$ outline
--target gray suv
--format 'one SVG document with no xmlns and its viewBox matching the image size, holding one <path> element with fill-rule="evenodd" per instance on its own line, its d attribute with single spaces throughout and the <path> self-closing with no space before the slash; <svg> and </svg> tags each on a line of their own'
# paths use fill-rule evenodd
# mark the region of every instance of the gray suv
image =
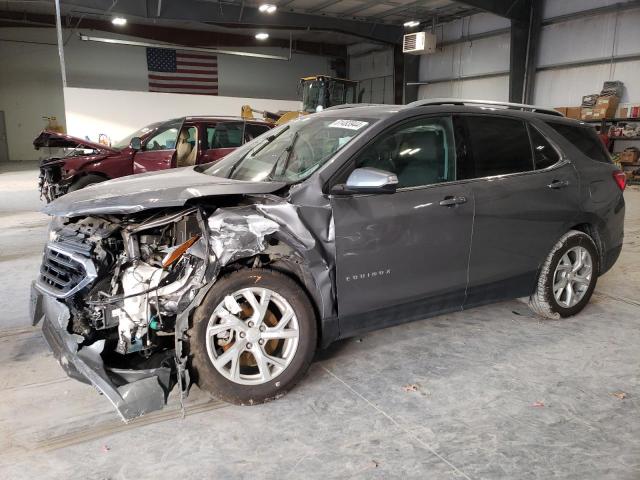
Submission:
<svg viewBox="0 0 640 480">
<path fill-rule="evenodd" d="M 239 404 L 255 404 L 281 396 L 304 375 L 316 351 L 334 341 L 375 329 L 508 299 L 527 296 L 534 313 L 554 319 L 576 314 L 588 303 L 598 278 L 615 263 L 622 247 L 625 179 L 590 126 L 535 106 L 459 100 L 430 100 L 403 106 L 347 106 L 309 115 L 265 133 L 216 163 L 127 177 L 95 185 L 56 200 L 44 209 L 53 217 L 40 271 L 32 290 L 33 321 L 42 321 L 45 338 L 68 375 L 93 385 L 108 398 L 125 420 L 162 407 L 174 386 L 185 396 L 193 382 L 220 399 Z"/>
</svg>

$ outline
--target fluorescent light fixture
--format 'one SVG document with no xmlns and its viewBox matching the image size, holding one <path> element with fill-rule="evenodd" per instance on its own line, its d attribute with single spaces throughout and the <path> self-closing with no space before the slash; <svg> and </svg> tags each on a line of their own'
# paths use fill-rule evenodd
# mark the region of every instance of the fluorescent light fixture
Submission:
<svg viewBox="0 0 640 480">
<path fill-rule="evenodd" d="M 112 24 L 116 25 L 117 26 L 123 26 L 127 24 L 127 19 L 122 17 L 114 17 L 112 20 Z"/>
<path fill-rule="evenodd" d="M 259 7 L 259 11 L 263 13 L 272 14 L 277 10 L 277 6 L 272 4 L 261 4 Z"/>
<path fill-rule="evenodd" d="M 260 32 L 255 35 L 255 36 L 256 39 L 261 40 L 265 40 L 269 38 L 269 34 L 264 32 Z"/>
<path fill-rule="evenodd" d="M 420 23 L 421 22 L 414 20 L 410 20 L 412 21 L 408 21 L 403 24 L 405 28 L 406 27 L 415 27 L 419 25 Z"/>
</svg>

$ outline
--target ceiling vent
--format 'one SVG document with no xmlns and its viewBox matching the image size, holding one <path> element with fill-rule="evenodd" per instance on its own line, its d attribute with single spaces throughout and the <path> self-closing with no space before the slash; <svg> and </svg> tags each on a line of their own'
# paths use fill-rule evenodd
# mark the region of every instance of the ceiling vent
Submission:
<svg viewBox="0 0 640 480">
<path fill-rule="evenodd" d="M 403 53 L 418 55 L 435 53 L 436 47 L 436 36 L 432 33 L 422 32 L 405 34 L 403 38 Z"/>
</svg>

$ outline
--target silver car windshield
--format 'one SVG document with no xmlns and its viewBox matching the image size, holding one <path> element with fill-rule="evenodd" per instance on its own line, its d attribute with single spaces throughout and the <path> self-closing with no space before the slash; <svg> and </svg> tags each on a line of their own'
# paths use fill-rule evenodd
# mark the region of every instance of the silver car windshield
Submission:
<svg viewBox="0 0 640 480">
<path fill-rule="evenodd" d="M 327 162 L 335 153 L 377 121 L 376 119 L 343 117 L 339 118 L 310 115 L 276 128 L 260 136 L 202 172 L 210 175 L 244 181 L 280 181 L 288 183 L 296 183 L 305 179 Z"/>
</svg>

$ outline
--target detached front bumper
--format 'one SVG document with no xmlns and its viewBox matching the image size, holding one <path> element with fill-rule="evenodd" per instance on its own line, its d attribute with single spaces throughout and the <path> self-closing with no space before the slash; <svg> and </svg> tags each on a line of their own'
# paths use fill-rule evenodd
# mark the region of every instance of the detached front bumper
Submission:
<svg viewBox="0 0 640 480">
<path fill-rule="evenodd" d="M 146 413 L 164 408 L 171 380 L 171 369 L 167 367 L 142 370 L 114 369 L 105 367 L 101 355 L 104 345 L 104 340 L 98 341 L 89 346 L 79 347 L 83 340 L 81 336 L 69 333 L 67 327 L 70 320 L 70 313 L 66 305 L 47 293 L 42 292 L 34 281 L 31 291 L 31 316 L 34 326 L 42 320 L 42 330 L 44 338 L 61 366 L 70 377 L 93 386 L 110 401 L 125 422 Z"/>
</svg>

